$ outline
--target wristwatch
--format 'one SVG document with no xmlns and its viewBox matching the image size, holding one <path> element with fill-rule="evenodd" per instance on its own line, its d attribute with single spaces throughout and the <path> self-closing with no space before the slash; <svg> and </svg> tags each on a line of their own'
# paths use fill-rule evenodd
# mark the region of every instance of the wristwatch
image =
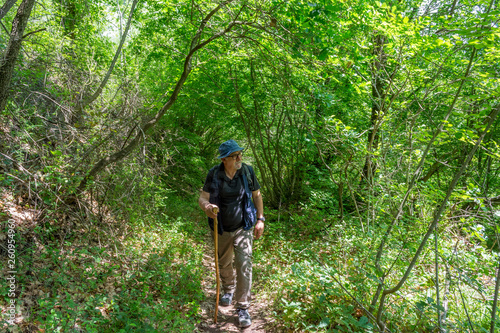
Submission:
<svg viewBox="0 0 500 333">
<path fill-rule="evenodd" d="M 259 220 L 263 222 L 265 222 L 265 217 L 260 217 L 262 218 L 257 218 L 257 221 L 259 221 Z"/>
</svg>

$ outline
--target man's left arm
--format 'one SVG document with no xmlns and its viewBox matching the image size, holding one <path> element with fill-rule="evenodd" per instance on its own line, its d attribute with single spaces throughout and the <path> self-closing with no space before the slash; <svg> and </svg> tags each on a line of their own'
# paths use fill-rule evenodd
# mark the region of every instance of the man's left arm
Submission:
<svg viewBox="0 0 500 333">
<path fill-rule="evenodd" d="M 257 191 L 252 191 L 252 197 L 254 205 L 257 211 L 257 218 L 262 218 L 264 217 L 263 204 L 262 196 L 260 190 L 255 190 Z M 264 222 L 261 220 L 257 220 L 257 222 L 254 229 L 254 238 L 257 239 L 261 236 L 264 230 Z"/>
</svg>

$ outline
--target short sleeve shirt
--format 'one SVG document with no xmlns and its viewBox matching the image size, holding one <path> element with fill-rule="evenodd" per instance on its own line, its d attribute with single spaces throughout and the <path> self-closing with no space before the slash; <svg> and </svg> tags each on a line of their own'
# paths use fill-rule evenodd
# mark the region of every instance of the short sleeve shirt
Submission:
<svg viewBox="0 0 500 333">
<path fill-rule="evenodd" d="M 221 187 L 219 194 L 220 198 L 220 202 L 219 206 L 221 219 L 224 230 L 230 232 L 234 231 L 243 226 L 244 221 L 243 220 L 244 216 L 243 213 L 244 207 L 243 207 L 245 192 L 242 174 L 244 172 L 243 167 L 237 171 L 232 179 L 228 178 L 223 169 L 219 169 L 218 176 Z M 252 168 L 249 168 L 251 180 L 248 181 L 250 191 L 255 191 L 261 188 L 257 180 Z M 204 184 L 203 191 L 210 192 L 210 188 L 213 178 L 215 169 L 211 169 L 207 176 Z"/>
</svg>

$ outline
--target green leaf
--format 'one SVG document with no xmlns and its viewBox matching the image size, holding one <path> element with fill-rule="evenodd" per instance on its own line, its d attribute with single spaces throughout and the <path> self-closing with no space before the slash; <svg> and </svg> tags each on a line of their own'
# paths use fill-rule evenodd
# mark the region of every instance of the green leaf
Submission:
<svg viewBox="0 0 500 333">
<path fill-rule="evenodd" d="M 319 52 L 318 59 L 323 61 L 327 59 L 328 57 L 328 49 L 327 48 L 323 49 L 320 53 Z"/>
<path fill-rule="evenodd" d="M 326 328 L 330 323 L 330 319 L 328 318 L 324 318 L 324 320 L 323 318 L 318 326 L 318 328 Z"/>
<path fill-rule="evenodd" d="M 358 327 L 363 328 L 371 328 L 372 326 L 372 324 L 371 324 L 366 316 L 361 316 L 358 322 Z"/>
</svg>

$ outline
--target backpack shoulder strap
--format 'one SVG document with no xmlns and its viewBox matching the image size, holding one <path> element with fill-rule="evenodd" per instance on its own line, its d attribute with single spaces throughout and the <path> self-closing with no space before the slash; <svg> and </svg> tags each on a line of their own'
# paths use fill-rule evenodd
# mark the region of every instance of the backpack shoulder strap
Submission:
<svg viewBox="0 0 500 333">
<path fill-rule="evenodd" d="M 244 164 L 243 165 L 243 170 L 248 182 L 249 186 L 249 187 L 253 188 L 253 179 L 251 175 L 250 168 L 248 165 Z"/>
<path fill-rule="evenodd" d="M 216 182 L 215 183 L 218 188 L 218 181 L 219 183 L 218 176 L 219 167 L 218 165 L 213 167 L 214 170 L 212 182 Z"/>
<path fill-rule="evenodd" d="M 217 166 L 212 167 L 209 172 L 212 172 L 213 170 L 212 179 L 212 183 L 210 187 L 211 191 L 210 190 L 210 194 L 217 196 L 218 196 L 219 192 L 220 183 L 219 178 L 219 171 L 220 165 L 215 165 Z"/>
</svg>

